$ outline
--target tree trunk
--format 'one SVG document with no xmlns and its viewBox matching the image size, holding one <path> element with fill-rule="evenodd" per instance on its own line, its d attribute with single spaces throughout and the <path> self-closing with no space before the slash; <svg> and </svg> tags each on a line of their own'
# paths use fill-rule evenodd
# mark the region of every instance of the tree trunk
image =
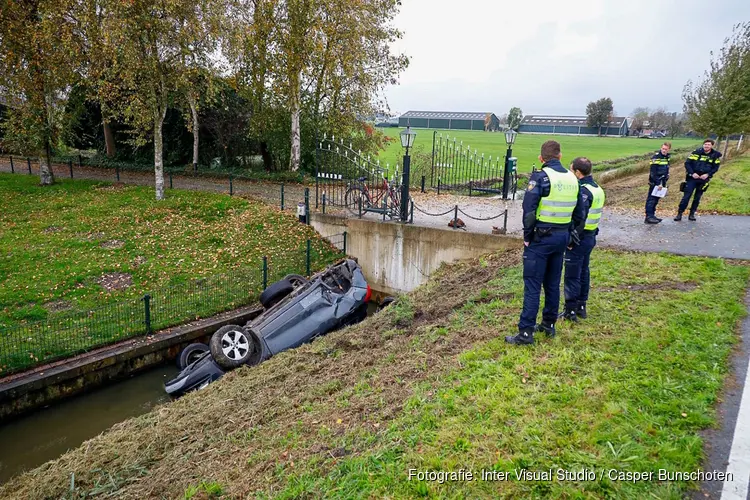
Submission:
<svg viewBox="0 0 750 500">
<path fill-rule="evenodd" d="M 44 186 L 48 186 L 54 184 L 54 175 L 51 166 L 51 149 L 48 141 L 44 150 L 40 153 L 39 157 L 40 169 L 40 185 Z"/>
<path fill-rule="evenodd" d="M 108 121 L 104 120 L 103 123 L 103 129 L 105 142 L 106 152 L 107 157 L 111 158 L 115 156 L 116 152 L 116 148 L 114 136 L 110 125 Z"/>
<path fill-rule="evenodd" d="M 738 152 L 740 151 L 742 143 L 744 136 L 744 134 L 741 134 L 740 138 L 737 145 L 737 148 L 736 148 Z"/>
<path fill-rule="evenodd" d="M 729 136 L 725 136 L 725 140 L 723 152 L 723 156 L 726 157 L 728 149 L 729 143 Z"/>
<path fill-rule="evenodd" d="M 300 87 L 298 83 L 293 88 L 292 92 L 291 107 L 291 144 L 290 167 L 290 171 L 298 171 L 300 164 L 301 149 L 300 126 L 300 111 L 301 106 L 300 102 L 301 98 L 300 93 Z"/>
<path fill-rule="evenodd" d="M 163 123 L 166 113 L 166 105 L 163 109 L 156 112 L 154 118 L 154 150 L 155 172 L 155 182 L 156 200 L 164 200 L 164 186 L 163 151 L 163 142 L 162 131 Z"/>
<path fill-rule="evenodd" d="M 601 131 L 602 127 L 600 125 L 598 128 L 598 136 L 601 137 Z"/>
<path fill-rule="evenodd" d="M 193 127 L 193 165 L 198 165 L 199 145 L 199 121 L 196 102 L 195 98 L 192 92 L 188 92 L 188 99 L 191 111 L 193 122 L 192 129 Z"/>
</svg>

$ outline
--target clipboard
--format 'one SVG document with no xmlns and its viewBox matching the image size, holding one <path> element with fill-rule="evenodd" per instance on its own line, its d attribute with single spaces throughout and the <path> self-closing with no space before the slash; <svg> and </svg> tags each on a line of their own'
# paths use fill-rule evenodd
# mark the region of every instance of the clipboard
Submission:
<svg viewBox="0 0 750 500">
<path fill-rule="evenodd" d="M 666 187 L 662 187 L 658 185 L 653 188 L 651 195 L 657 197 L 662 198 L 666 196 L 668 190 Z"/>
</svg>

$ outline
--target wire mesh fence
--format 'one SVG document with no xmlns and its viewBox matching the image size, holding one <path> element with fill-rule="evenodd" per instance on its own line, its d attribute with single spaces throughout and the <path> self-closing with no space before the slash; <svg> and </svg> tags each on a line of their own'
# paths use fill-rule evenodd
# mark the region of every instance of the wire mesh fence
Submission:
<svg viewBox="0 0 750 500">
<path fill-rule="evenodd" d="M 347 233 L 327 237 L 331 245 L 330 250 L 311 244 L 310 240 L 290 258 L 279 259 L 278 263 L 267 257 L 255 266 L 218 275 L 194 278 L 149 292 L 140 297 L 125 300 L 88 310 L 70 311 L 52 314 L 44 320 L 20 324 L 0 330 L 0 375 L 6 375 L 97 348 L 238 308 L 253 302 L 268 285 L 291 274 L 308 275 L 345 256 Z"/>
</svg>

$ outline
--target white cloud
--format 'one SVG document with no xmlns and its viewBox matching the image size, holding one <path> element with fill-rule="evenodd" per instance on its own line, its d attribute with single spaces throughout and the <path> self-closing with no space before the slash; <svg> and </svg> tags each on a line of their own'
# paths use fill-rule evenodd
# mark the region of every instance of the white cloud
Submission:
<svg viewBox="0 0 750 500">
<path fill-rule="evenodd" d="M 401 85 L 389 88 L 386 95 L 392 108 L 404 112 L 409 109 L 506 112 L 511 106 L 520 105 L 526 113 L 583 113 L 586 103 L 601 96 L 611 96 L 619 113 L 626 114 L 639 105 L 681 110 L 681 92 L 686 80 L 700 76 L 708 65 L 709 51 L 718 49 L 736 21 L 750 18 L 750 3 L 745 0 L 722 0 L 710 5 L 694 0 L 624 0 L 510 1 L 486 0 L 405 0 L 395 24 L 406 33 L 395 49 L 410 56 L 410 66 L 401 77 Z"/>
</svg>

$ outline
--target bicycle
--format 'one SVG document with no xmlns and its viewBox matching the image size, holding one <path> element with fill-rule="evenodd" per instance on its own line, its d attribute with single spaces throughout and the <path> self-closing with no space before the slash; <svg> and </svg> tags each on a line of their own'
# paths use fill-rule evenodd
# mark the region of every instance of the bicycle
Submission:
<svg viewBox="0 0 750 500">
<path fill-rule="evenodd" d="M 383 213 L 391 219 L 400 215 L 400 190 L 395 182 L 397 177 L 398 169 L 396 169 L 390 182 L 382 169 L 377 169 L 372 172 L 373 174 L 377 172 L 382 175 L 382 184 L 373 189 L 374 193 L 368 188 L 366 183 L 367 177 L 360 177 L 355 181 L 349 184 L 344 199 L 345 206 L 355 215 L 369 211 L 374 212 Z"/>
</svg>

